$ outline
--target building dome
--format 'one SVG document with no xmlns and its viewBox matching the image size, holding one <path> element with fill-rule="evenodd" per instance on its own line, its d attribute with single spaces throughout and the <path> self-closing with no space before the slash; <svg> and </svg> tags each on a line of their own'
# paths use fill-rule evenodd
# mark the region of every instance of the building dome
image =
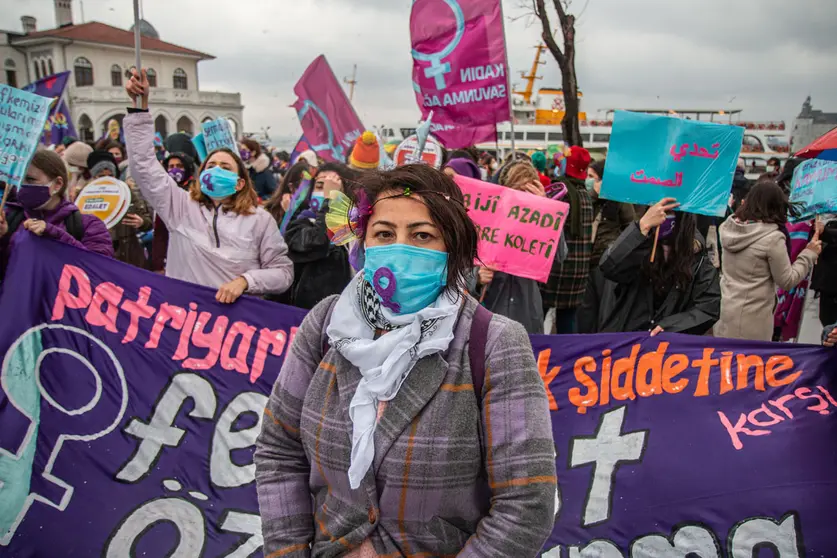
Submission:
<svg viewBox="0 0 837 558">
<path fill-rule="evenodd" d="M 140 27 L 140 35 L 148 37 L 155 39 L 160 39 L 159 34 L 152 24 L 142 18 L 139 23 Z M 134 32 L 136 26 L 132 25 L 130 29 L 131 32 Z"/>
</svg>

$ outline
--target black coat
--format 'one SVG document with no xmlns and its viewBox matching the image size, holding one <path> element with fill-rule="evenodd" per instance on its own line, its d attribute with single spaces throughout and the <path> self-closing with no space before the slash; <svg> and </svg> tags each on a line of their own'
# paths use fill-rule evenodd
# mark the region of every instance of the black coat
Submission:
<svg viewBox="0 0 837 558">
<path fill-rule="evenodd" d="M 282 301 L 303 309 L 311 309 L 322 300 L 332 295 L 342 293 L 352 278 L 354 273 L 348 260 L 348 250 L 344 247 L 332 245 L 328 236 L 325 221 L 325 217 L 328 207 L 327 201 L 322 210 L 313 218 L 308 218 L 305 212 L 290 223 L 286 230 L 284 239 L 288 247 L 288 254 L 294 265 L 294 281 L 290 290 L 288 300 Z"/>
<path fill-rule="evenodd" d="M 812 290 L 823 293 L 827 295 L 837 295 L 837 220 L 832 220 L 827 222 L 821 237 L 823 244 L 823 250 L 814 269 L 811 287 Z"/>
<path fill-rule="evenodd" d="M 655 310 L 653 286 L 642 270 L 643 263 L 650 258 L 653 245 L 653 237 L 647 237 L 641 233 L 637 223 L 629 226 L 603 256 L 599 268 L 593 271 L 583 305 L 579 312 L 579 333 L 650 331 L 658 325 L 668 332 L 702 335 L 708 332 L 719 318 L 721 299 L 719 275 L 706 252 L 704 239 L 698 238 L 701 244 L 693 269 L 693 280 L 687 289 L 672 288 L 660 305 Z"/>
</svg>

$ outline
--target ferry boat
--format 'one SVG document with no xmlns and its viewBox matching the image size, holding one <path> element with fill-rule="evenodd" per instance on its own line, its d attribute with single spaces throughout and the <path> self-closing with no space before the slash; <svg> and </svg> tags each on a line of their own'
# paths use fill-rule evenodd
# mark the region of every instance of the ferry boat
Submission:
<svg viewBox="0 0 837 558">
<path fill-rule="evenodd" d="M 561 89 L 541 88 L 535 94 L 534 83 L 541 78 L 538 74 L 539 67 L 547 63 L 540 60 L 546 49 L 545 45 L 540 44 L 530 73 L 521 75 L 527 86 L 521 91 L 515 90 L 512 104 L 514 121 L 513 132 L 511 123 L 502 123 L 497 126 L 497 142 L 477 144 L 477 148 L 501 158 L 511 150 L 513 133 L 515 149 L 527 152 L 543 151 L 549 154 L 562 151 L 565 146 L 561 124 L 564 114 L 564 97 Z M 767 161 L 773 158 L 783 161 L 788 158 L 790 150 L 789 132 L 784 121 L 766 121 L 762 122 L 742 120 L 740 109 L 646 109 L 624 108 L 631 111 L 652 114 L 663 114 L 676 117 L 741 126 L 745 129 L 740 157 L 742 161 L 748 178 L 755 179 L 765 172 Z M 584 145 L 595 158 L 602 158 L 606 155 L 612 131 L 613 115 L 617 109 L 597 110 L 601 117 L 591 118 L 580 109 L 580 131 Z M 398 143 L 415 133 L 416 124 L 395 127 L 383 126 L 377 130 L 386 143 Z M 583 93 L 579 91 L 578 95 L 580 108 L 583 101 Z"/>
</svg>

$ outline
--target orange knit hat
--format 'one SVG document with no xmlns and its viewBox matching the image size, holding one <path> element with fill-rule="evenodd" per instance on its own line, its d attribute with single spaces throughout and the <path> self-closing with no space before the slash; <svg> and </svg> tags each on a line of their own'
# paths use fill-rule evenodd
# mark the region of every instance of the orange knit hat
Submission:
<svg viewBox="0 0 837 558">
<path fill-rule="evenodd" d="M 379 165 L 380 150 L 377 138 L 373 132 L 365 131 L 357 140 L 351 154 L 349 162 L 351 166 L 361 169 L 377 169 Z"/>
</svg>

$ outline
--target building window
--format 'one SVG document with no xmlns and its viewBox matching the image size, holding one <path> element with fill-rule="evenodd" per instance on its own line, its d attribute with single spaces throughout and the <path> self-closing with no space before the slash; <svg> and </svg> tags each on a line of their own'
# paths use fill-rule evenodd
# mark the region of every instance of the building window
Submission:
<svg viewBox="0 0 837 558">
<path fill-rule="evenodd" d="M 546 139 L 546 133 L 544 132 L 529 132 L 525 135 L 527 136 L 527 140 L 532 141 L 545 141 Z"/>
<path fill-rule="evenodd" d="M 550 132 L 548 135 L 548 141 L 562 141 L 563 139 L 563 133 L 561 132 Z"/>
<path fill-rule="evenodd" d="M 49 72 L 49 75 L 53 75 L 55 74 L 53 62 L 51 58 L 49 60 L 48 58 L 47 64 Z"/>
<path fill-rule="evenodd" d="M 193 135 L 193 123 L 187 116 L 183 116 L 179 118 L 176 124 L 176 129 L 178 132 L 185 133 L 189 135 Z"/>
<path fill-rule="evenodd" d="M 118 87 L 122 86 L 122 71 L 120 65 L 112 65 L 111 70 L 111 79 L 113 87 Z"/>
<path fill-rule="evenodd" d="M 174 71 L 173 76 L 173 89 L 180 89 L 184 90 L 188 89 L 188 82 L 187 75 L 183 69 L 179 68 Z"/>
<path fill-rule="evenodd" d="M 75 83 L 76 87 L 92 86 L 94 83 L 93 67 L 89 60 L 83 57 L 78 57 L 74 63 L 74 67 Z"/>
<path fill-rule="evenodd" d="M 524 140 L 524 132 L 520 131 L 522 132 L 515 131 L 514 134 L 515 141 L 516 140 Z"/>
<path fill-rule="evenodd" d="M 6 84 L 12 87 L 17 87 L 16 63 L 11 59 L 6 59 L 4 65 L 6 80 Z"/>
<path fill-rule="evenodd" d="M 45 60 L 41 59 L 40 61 L 40 65 L 41 73 L 43 77 L 46 77 L 50 75 L 48 72 L 47 67 Z"/>
<path fill-rule="evenodd" d="M 90 142 L 94 141 L 94 136 L 93 125 L 92 121 L 86 114 L 82 114 L 79 120 L 78 124 L 79 140 L 86 142 Z"/>
<path fill-rule="evenodd" d="M 593 142 L 600 142 L 604 143 L 609 142 L 610 136 L 610 134 L 598 134 L 594 133 L 593 136 Z"/>
<path fill-rule="evenodd" d="M 148 81 L 150 87 L 157 87 L 157 76 L 156 71 L 150 68 L 148 68 L 146 72 L 147 77 Z"/>
</svg>

